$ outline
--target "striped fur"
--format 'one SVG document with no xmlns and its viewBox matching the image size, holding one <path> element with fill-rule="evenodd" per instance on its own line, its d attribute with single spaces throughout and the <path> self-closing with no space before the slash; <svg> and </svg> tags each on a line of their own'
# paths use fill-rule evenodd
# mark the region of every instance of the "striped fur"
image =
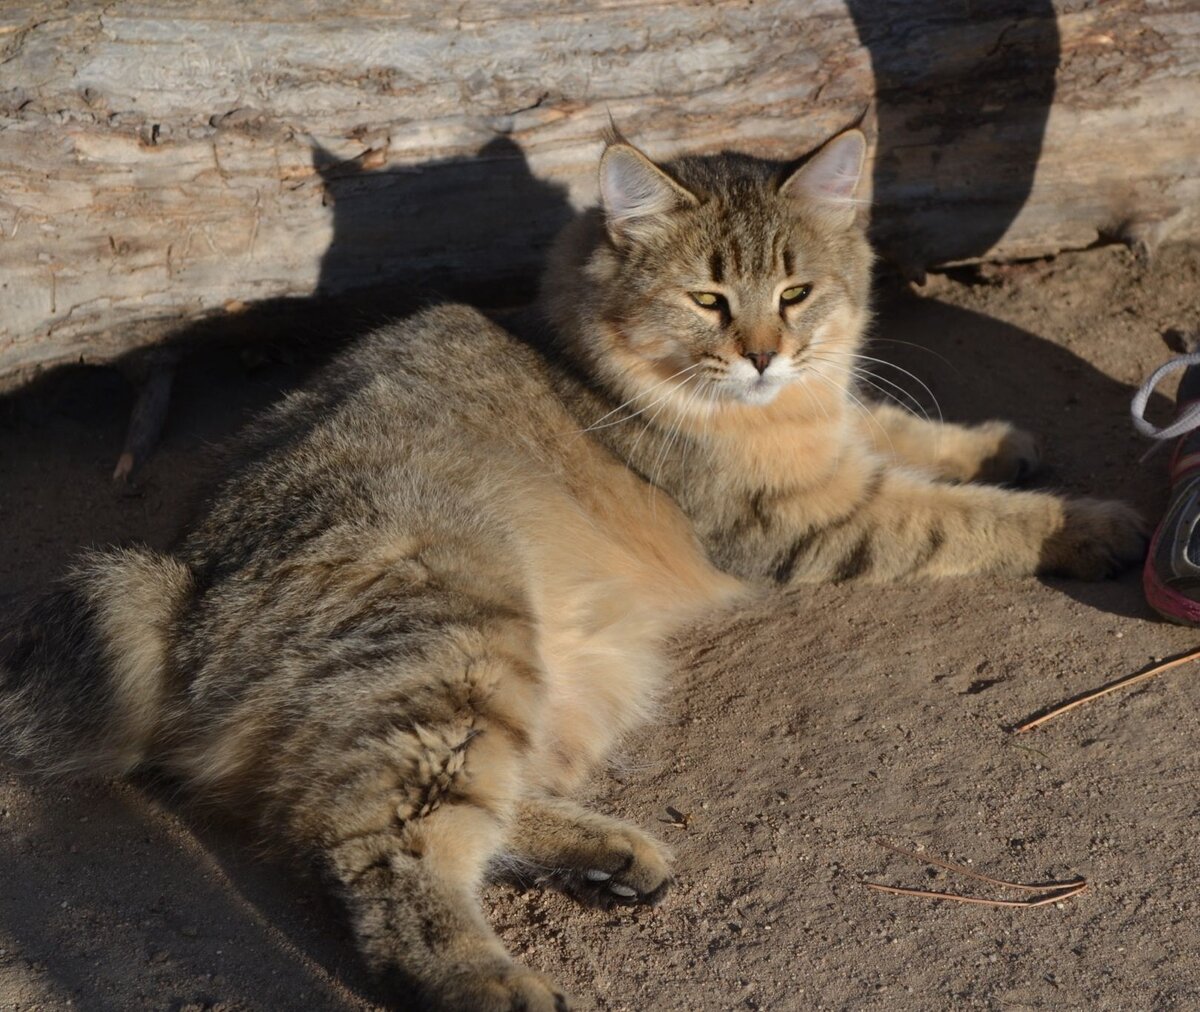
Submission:
<svg viewBox="0 0 1200 1012">
<path fill-rule="evenodd" d="M 682 507 L 718 567 L 757 584 L 1047 572 L 1092 579 L 1110 574 L 1142 556 L 1145 542 L 1142 519 L 1122 504 L 984 487 L 973 482 L 1015 480 L 1033 471 L 1039 456 L 1031 436 L 1001 421 L 971 427 L 927 422 L 868 399 L 856 382 L 855 365 L 869 318 L 870 247 L 846 207 L 852 196 L 828 192 L 827 184 L 861 152 L 861 137 L 851 130 L 794 172 L 745 156 L 689 157 L 658 167 L 646 160 L 638 185 L 648 190 L 658 174 L 692 198 L 634 230 L 618 228 L 598 210 L 570 225 L 551 254 L 542 300 L 556 348 L 592 379 L 589 403 L 575 402 L 575 413 L 599 440 Z M 697 306 L 688 292 L 719 292 L 723 301 L 716 311 Z M 779 293 L 802 284 L 810 293 L 797 305 L 784 305 Z M 761 376 L 746 362 L 763 351 L 772 362 Z M 630 147 L 617 136 L 608 150 Z"/>
<path fill-rule="evenodd" d="M 840 190 L 860 148 L 854 138 L 795 172 L 738 156 L 680 161 L 671 180 L 632 148 L 606 162 L 605 195 L 620 211 L 587 216 L 563 238 L 548 276 L 545 302 L 554 330 L 520 340 L 465 306 L 433 308 L 367 338 L 247 429 L 203 518 L 169 557 L 135 549 L 88 555 L 32 613 L 0 663 L 0 741 L 38 769 L 119 772 L 150 763 L 186 784 L 196 796 L 252 817 L 263 839 L 320 858 L 345 902 L 364 958 L 388 988 L 437 1008 L 560 1012 L 570 1004 L 554 984 L 512 962 L 484 921 L 473 897 L 490 862 L 506 854 L 565 876 L 577 890 L 608 902 L 656 902 L 669 884 L 669 854 L 639 829 L 578 808 L 564 799 L 626 731 L 652 715 L 662 670 L 661 643 L 696 615 L 771 583 L 1050 569 L 1091 576 L 1136 553 L 1137 522 L 1123 507 L 940 481 L 1005 476 L 1032 453 L 1025 437 L 1005 426 L 936 431 L 881 408 L 868 428 L 850 410 L 850 374 L 806 375 L 805 349 L 824 347 L 828 362 L 849 363 L 867 316 L 868 249 Z M 725 301 L 704 308 L 686 293 L 718 287 Z M 770 370 L 789 360 L 796 374 L 776 381 Z M 891 457 L 870 430 L 888 430 Z"/>
</svg>

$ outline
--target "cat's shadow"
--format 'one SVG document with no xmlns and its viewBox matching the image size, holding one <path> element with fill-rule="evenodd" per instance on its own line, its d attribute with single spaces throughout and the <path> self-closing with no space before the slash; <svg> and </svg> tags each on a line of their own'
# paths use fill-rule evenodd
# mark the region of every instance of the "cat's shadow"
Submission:
<svg viewBox="0 0 1200 1012">
<path fill-rule="evenodd" d="M 291 1009 L 367 1008 L 367 984 L 332 902 L 283 867 L 253 860 L 245 848 L 180 815 L 145 788 L 23 784 L 17 793 L 6 787 L 4 816 L 0 830 L 0 863 L 4 880 L 0 943 L 0 990 L 12 1001 L 9 985 L 24 978 L 18 989 L 50 1007 L 75 1007 L 102 1012 L 121 1012 L 133 1008 L 206 1009 L 216 1007 Z"/>
</svg>

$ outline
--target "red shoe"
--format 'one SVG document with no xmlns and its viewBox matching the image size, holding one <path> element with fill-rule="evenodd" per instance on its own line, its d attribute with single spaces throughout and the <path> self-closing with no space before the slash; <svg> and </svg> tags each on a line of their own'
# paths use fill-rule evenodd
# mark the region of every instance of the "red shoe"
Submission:
<svg viewBox="0 0 1200 1012">
<path fill-rule="evenodd" d="M 1200 352 L 1193 352 L 1165 364 L 1150 377 L 1135 396 L 1131 409 L 1135 427 L 1143 434 L 1159 440 L 1177 439 L 1170 466 L 1171 496 L 1166 512 L 1154 533 L 1143 571 L 1143 585 L 1147 601 L 1162 617 L 1179 624 L 1200 627 Z M 1142 417 L 1148 397 L 1162 377 L 1181 368 L 1186 369 L 1178 390 L 1176 421 L 1161 429 L 1155 428 Z"/>
</svg>

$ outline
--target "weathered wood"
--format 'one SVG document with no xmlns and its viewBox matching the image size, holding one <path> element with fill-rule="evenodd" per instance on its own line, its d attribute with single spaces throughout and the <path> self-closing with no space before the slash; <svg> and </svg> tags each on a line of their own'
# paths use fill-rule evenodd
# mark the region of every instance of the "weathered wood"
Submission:
<svg viewBox="0 0 1200 1012">
<path fill-rule="evenodd" d="M 884 251 L 914 276 L 930 265 L 979 258 L 1024 258 L 1122 237 L 1151 246 L 1165 235 L 1196 236 L 1200 172 L 1200 15 L 1189 0 L 1086 2 L 1082 0 L 915 0 L 720 0 L 709 2 L 479 0 L 452 5 L 435 0 L 257 0 L 62 0 L 0 9 L 0 380 L 66 359 L 106 357 L 157 339 L 180 319 L 238 309 L 259 299 L 338 291 L 393 279 L 412 284 L 506 280 L 533 273 L 549 238 L 571 210 L 592 201 L 598 140 L 610 114 L 654 156 L 733 147 L 775 157 L 794 157 L 871 108 L 880 133 L 875 171 L 876 236 Z"/>
</svg>

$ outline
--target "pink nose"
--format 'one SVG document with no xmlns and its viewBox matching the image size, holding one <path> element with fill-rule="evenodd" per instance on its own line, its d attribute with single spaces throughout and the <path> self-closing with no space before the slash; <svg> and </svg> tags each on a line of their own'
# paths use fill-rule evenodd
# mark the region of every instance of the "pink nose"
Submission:
<svg viewBox="0 0 1200 1012">
<path fill-rule="evenodd" d="M 760 375 L 764 373 L 777 353 L 770 351 L 764 352 L 748 352 L 743 356 L 751 361 Z"/>
</svg>

